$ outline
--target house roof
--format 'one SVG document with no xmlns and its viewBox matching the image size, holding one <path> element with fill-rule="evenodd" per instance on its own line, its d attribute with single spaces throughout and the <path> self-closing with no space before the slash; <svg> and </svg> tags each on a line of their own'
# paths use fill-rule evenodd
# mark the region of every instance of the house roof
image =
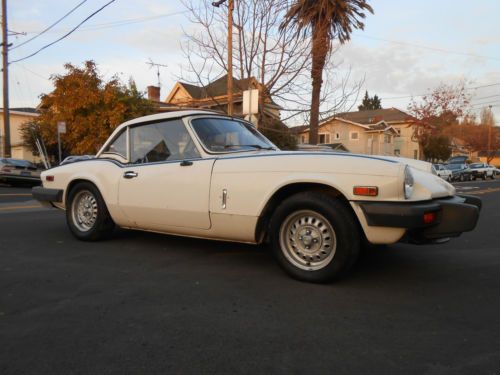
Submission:
<svg viewBox="0 0 500 375">
<path fill-rule="evenodd" d="M 9 113 L 14 114 L 26 116 L 38 116 L 39 114 L 38 110 L 36 108 L 26 107 L 18 107 L 16 108 L 11 108 L 9 109 Z M 0 108 L 0 113 L 4 113 L 3 108 Z"/>
<path fill-rule="evenodd" d="M 228 76 L 227 74 L 204 86 L 199 86 L 183 82 L 176 83 L 181 86 L 191 97 L 192 99 L 201 100 L 227 96 L 227 84 Z M 242 100 L 243 91 L 254 88 L 257 88 L 262 85 L 253 77 L 242 79 L 233 78 L 233 94 L 240 95 L 240 100 Z M 275 103 L 269 95 L 267 105 L 270 105 L 281 110 L 281 106 Z M 168 102 L 171 98 L 175 90 L 175 86 L 169 95 L 166 100 Z"/>
<path fill-rule="evenodd" d="M 396 108 L 395 107 L 382 109 L 340 113 L 332 116 L 338 118 L 342 118 L 354 122 L 362 124 L 370 124 L 379 123 L 380 121 L 393 122 L 416 121 L 416 118 Z"/>
<path fill-rule="evenodd" d="M 206 98 L 222 96 L 227 94 L 227 85 L 228 75 L 225 75 L 220 78 L 214 81 L 203 87 L 198 86 L 190 84 L 183 82 L 179 82 L 186 90 L 193 99 L 204 99 Z M 244 79 L 238 80 L 240 79 L 233 78 L 233 93 L 239 93 L 249 88 L 254 87 L 256 83 L 255 79 L 251 77 L 251 78 Z"/>
</svg>

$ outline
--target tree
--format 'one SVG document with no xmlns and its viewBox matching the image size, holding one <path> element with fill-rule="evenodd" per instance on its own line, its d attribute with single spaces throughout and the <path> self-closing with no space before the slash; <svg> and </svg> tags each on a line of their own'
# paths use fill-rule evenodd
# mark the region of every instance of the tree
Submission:
<svg viewBox="0 0 500 375">
<path fill-rule="evenodd" d="M 312 60 L 311 74 L 312 82 L 312 89 L 310 119 L 310 143 L 317 145 L 321 91 L 323 80 L 323 73 L 327 59 L 332 47 L 332 40 L 337 39 L 341 45 L 350 40 L 350 36 L 353 29 L 364 29 L 364 23 L 360 20 L 365 18 L 365 11 L 373 13 L 372 7 L 364 0 L 296 0 L 289 8 L 281 25 L 282 30 L 292 27 L 301 35 L 312 38 L 311 54 Z"/>
<path fill-rule="evenodd" d="M 434 162 L 437 161 L 443 161 L 448 159 L 451 155 L 450 139 L 446 136 L 441 135 L 441 136 L 432 137 L 429 141 L 425 147 L 424 152 L 428 161 Z"/>
<path fill-rule="evenodd" d="M 418 141 L 423 159 L 427 158 L 425 151 L 432 137 L 442 134 L 448 128 L 453 125 L 458 124 L 460 119 L 467 116 L 470 102 L 470 96 L 467 92 L 465 86 L 465 82 L 460 82 L 458 85 L 452 85 L 442 84 L 433 90 L 430 94 L 424 95 L 419 102 L 413 97 L 408 107 L 410 114 L 416 118 L 418 122 L 413 135 L 413 139 Z"/>
<path fill-rule="evenodd" d="M 480 120 L 478 124 L 470 125 L 459 125 L 465 129 L 461 131 L 464 136 L 462 138 L 470 150 L 485 153 L 487 163 L 491 162 L 500 148 L 500 128 L 494 126 L 495 122 L 495 118 L 491 108 L 482 108 L 480 115 Z"/>
<path fill-rule="evenodd" d="M 284 116 L 283 121 L 293 118 L 301 123 L 306 120 L 297 118 L 310 111 L 310 98 L 311 43 L 310 39 L 303 38 L 291 27 L 279 27 L 288 9 L 289 1 L 277 0 L 239 0 L 234 2 L 233 77 L 243 80 L 253 77 L 259 82 L 263 96 L 259 94 L 259 127 L 265 118 L 263 113 L 264 101 L 270 98 L 283 108 Z M 225 3 L 218 8 L 214 8 L 209 1 L 183 0 L 193 27 L 185 29 L 182 47 L 186 62 L 179 80 L 203 87 L 227 73 L 227 31 L 228 10 Z M 338 67 L 331 59 L 327 62 L 327 80 L 320 100 L 324 104 L 322 116 L 327 117 L 344 110 L 356 100 L 363 80 L 351 83 L 350 71 L 333 76 L 330 72 Z M 213 102 L 217 102 L 217 98 L 212 97 Z"/>
<path fill-rule="evenodd" d="M 358 106 L 358 111 L 371 110 L 382 109 L 381 102 L 380 98 L 376 95 L 376 94 L 372 97 L 369 96 L 368 91 L 365 91 L 365 95 L 363 99 L 362 104 Z"/>
<path fill-rule="evenodd" d="M 262 126 L 258 129 L 279 148 L 283 150 L 296 150 L 297 146 L 297 141 L 289 129 L 280 121 L 270 117 L 265 116 Z"/>
<path fill-rule="evenodd" d="M 54 87 L 52 93 L 41 95 L 41 114 L 32 123 L 25 125 L 22 131 L 24 142 L 37 152 L 33 142 L 33 134 L 42 138 L 47 148 L 49 155 L 57 155 L 57 121 L 65 121 L 67 126 L 67 134 L 61 134 L 64 155 L 73 154 L 95 154 L 116 127 L 126 120 L 155 112 L 152 103 L 143 97 L 132 80 L 126 85 L 120 82 L 116 75 L 108 81 L 104 81 L 94 61 L 85 61 L 82 68 L 69 64 L 65 64 L 66 73 L 62 75 L 55 75 L 51 77 Z"/>
</svg>

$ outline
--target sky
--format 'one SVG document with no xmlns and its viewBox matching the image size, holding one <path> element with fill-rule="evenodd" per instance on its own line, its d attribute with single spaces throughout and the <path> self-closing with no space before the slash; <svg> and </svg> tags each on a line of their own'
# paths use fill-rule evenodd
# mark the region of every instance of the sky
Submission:
<svg viewBox="0 0 500 375">
<path fill-rule="evenodd" d="M 432 0 L 409 1 L 405 0 L 371 0 L 370 4 L 376 14 L 367 16 L 364 30 L 354 31 L 351 41 L 341 47 L 334 57 L 344 69 L 350 66 L 353 79 L 365 79 L 362 90 L 381 97 L 383 108 L 395 107 L 405 111 L 413 95 L 417 98 L 442 83 L 453 84 L 466 79 L 474 111 L 478 112 L 485 106 L 492 105 L 497 124 L 500 124 L 500 32 L 496 26 L 500 8 L 500 0 Z M 25 60 L 10 64 L 10 107 L 33 107 L 38 104 L 40 95 L 52 91 L 51 75 L 64 73 L 64 63 L 80 64 L 89 58 L 95 61 L 104 77 L 108 79 L 116 73 L 126 82 L 132 76 L 141 91 L 157 83 L 156 71 L 145 64 L 150 60 L 168 67 L 159 68 L 163 100 L 181 74 L 183 31 L 193 27 L 181 2 L 176 0 L 115 0 L 69 37 Z M 22 46 L 17 46 L 46 28 L 84 0 L 8 0 L 8 27 L 10 31 L 27 34 L 10 36 L 11 48 L 9 61 L 21 59 L 60 37 L 110 0 L 87 0 L 62 22 L 46 33 Z"/>
</svg>

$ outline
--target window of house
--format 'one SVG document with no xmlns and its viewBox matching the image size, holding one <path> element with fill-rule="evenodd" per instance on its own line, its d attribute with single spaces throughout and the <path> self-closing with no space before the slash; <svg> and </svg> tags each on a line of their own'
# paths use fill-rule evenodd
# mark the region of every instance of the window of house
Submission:
<svg viewBox="0 0 500 375">
<path fill-rule="evenodd" d="M 305 137 L 303 134 L 301 137 L 301 143 L 304 144 L 305 142 Z"/>
<path fill-rule="evenodd" d="M 350 135 L 350 139 L 353 140 L 358 140 L 359 138 L 359 133 L 357 132 L 351 132 Z"/>
<path fill-rule="evenodd" d="M 392 141 L 392 136 L 388 134 L 385 134 L 384 137 L 384 143 L 386 143 L 390 144 Z"/>
<path fill-rule="evenodd" d="M 319 134 L 319 143 L 322 144 L 330 143 L 330 134 Z"/>
<path fill-rule="evenodd" d="M 335 133 L 335 139 L 340 139 L 340 134 L 339 133 Z"/>
<path fill-rule="evenodd" d="M 414 150 L 414 159 L 418 159 L 418 150 Z"/>
<path fill-rule="evenodd" d="M 182 121 L 178 119 L 134 127 L 130 129 L 131 162 L 137 164 L 167 161 L 181 160 L 200 157 L 200 156 L 193 142 Z"/>
</svg>

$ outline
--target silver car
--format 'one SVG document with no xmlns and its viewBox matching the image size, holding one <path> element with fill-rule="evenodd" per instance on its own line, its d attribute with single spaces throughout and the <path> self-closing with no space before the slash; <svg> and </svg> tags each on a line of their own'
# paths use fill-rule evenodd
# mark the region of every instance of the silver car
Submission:
<svg viewBox="0 0 500 375">
<path fill-rule="evenodd" d="M 20 159 L 6 158 L 0 158 L 0 182 L 1 182 L 13 185 L 18 184 L 25 184 L 36 185 L 40 183 L 40 174 L 42 170 L 36 167 L 36 165 L 29 161 Z"/>
</svg>

